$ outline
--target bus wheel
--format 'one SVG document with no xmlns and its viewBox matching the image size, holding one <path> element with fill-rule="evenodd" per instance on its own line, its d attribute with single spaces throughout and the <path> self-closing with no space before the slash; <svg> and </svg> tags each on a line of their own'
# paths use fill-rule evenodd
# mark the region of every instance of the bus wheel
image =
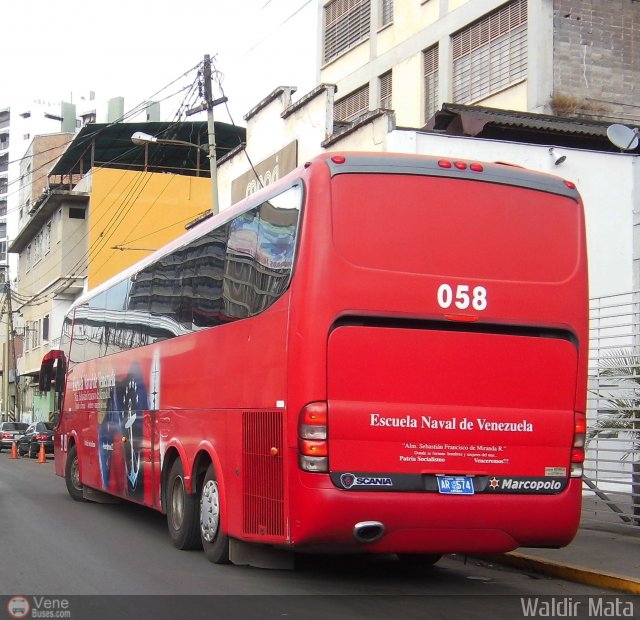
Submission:
<svg viewBox="0 0 640 620">
<path fill-rule="evenodd" d="M 65 469 L 65 481 L 68 492 L 74 501 L 84 501 L 83 491 L 83 487 L 80 481 L 79 470 L 79 460 L 76 447 L 74 444 L 68 451 Z"/>
<path fill-rule="evenodd" d="M 418 568 L 431 566 L 438 562 L 442 558 L 442 554 L 397 554 L 401 564 L 408 568 Z"/>
<path fill-rule="evenodd" d="M 185 489 L 183 468 L 180 460 L 176 459 L 171 467 L 167 481 L 166 495 L 167 501 L 167 519 L 170 536 L 175 547 L 182 550 L 194 549 L 199 547 L 200 543 L 197 521 L 197 499 L 195 494 L 188 494 Z"/>
<path fill-rule="evenodd" d="M 222 533 L 221 522 L 221 513 L 219 489 L 214 468 L 212 464 L 208 468 L 203 483 L 200 498 L 200 534 L 205 555 L 209 561 L 218 564 L 229 564 L 229 537 Z"/>
</svg>

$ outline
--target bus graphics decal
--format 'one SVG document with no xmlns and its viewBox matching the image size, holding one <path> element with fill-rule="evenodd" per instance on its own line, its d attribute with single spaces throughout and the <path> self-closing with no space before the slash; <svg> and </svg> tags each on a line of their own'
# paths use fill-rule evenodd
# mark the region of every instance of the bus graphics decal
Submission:
<svg viewBox="0 0 640 620">
<path fill-rule="evenodd" d="M 134 364 L 123 380 L 116 379 L 113 386 L 109 387 L 109 396 L 106 402 L 106 406 L 98 415 L 98 450 L 102 485 L 104 489 L 116 494 L 142 499 L 144 490 L 143 478 L 141 470 L 141 453 L 145 440 L 143 431 L 145 411 L 148 407 L 147 390 L 138 364 Z"/>
</svg>

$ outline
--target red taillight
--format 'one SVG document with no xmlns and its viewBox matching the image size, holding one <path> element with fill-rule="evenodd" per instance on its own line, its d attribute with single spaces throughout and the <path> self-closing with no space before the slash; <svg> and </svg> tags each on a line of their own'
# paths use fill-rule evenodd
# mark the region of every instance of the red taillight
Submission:
<svg viewBox="0 0 640 620">
<path fill-rule="evenodd" d="M 574 433 L 574 439 L 573 446 L 576 447 L 584 448 L 586 439 L 586 414 L 575 412 Z"/>
<path fill-rule="evenodd" d="M 582 477 L 583 473 L 583 463 L 585 459 L 586 427 L 586 414 L 581 412 L 575 412 L 574 417 L 574 434 L 571 455 L 571 477 Z"/>
<path fill-rule="evenodd" d="M 298 426 L 298 437 L 299 463 L 302 470 L 310 472 L 323 473 L 328 472 L 327 413 L 327 402 L 313 402 L 305 406 L 300 412 Z"/>
<path fill-rule="evenodd" d="M 324 457 L 328 456 L 327 441 L 316 441 L 301 439 L 300 438 L 298 443 L 299 447 L 299 450 L 302 455 L 316 457 Z"/>
<path fill-rule="evenodd" d="M 467 168 L 467 164 L 465 162 L 459 161 L 455 161 L 454 164 L 456 168 L 460 170 L 464 170 Z"/>
<path fill-rule="evenodd" d="M 484 169 L 482 165 L 477 163 L 471 163 L 469 167 L 471 171 L 478 172 L 483 172 Z"/>
<path fill-rule="evenodd" d="M 443 168 L 450 168 L 452 167 L 452 163 L 450 161 L 444 160 L 439 160 L 438 163 L 439 166 Z"/>
<path fill-rule="evenodd" d="M 346 158 L 344 156 L 340 155 L 336 155 L 331 157 L 332 162 L 336 164 L 344 164 L 346 160 Z"/>
<path fill-rule="evenodd" d="M 580 448 L 575 448 L 572 450 L 571 457 L 571 462 L 574 463 L 583 463 L 585 459 L 585 453 L 584 449 Z"/>
<path fill-rule="evenodd" d="M 469 323 L 478 321 L 480 317 L 472 315 L 445 315 L 445 319 L 452 321 L 461 322 L 465 322 Z"/>
<path fill-rule="evenodd" d="M 327 422 L 327 407 L 325 402 L 315 402 L 307 405 L 301 410 L 299 421 L 300 425 L 319 425 L 326 426 Z"/>
<path fill-rule="evenodd" d="M 4 439 L 8 439 L 12 438 L 12 435 L 9 433 L 6 432 L 2 434 L 2 438 Z"/>
<path fill-rule="evenodd" d="M 569 189 L 576 189 L 576 185 L 573 182 L 565 180 L 564 183 Z"/>
<path fill-rule="evenodd" d="M 35 436 L 35 440 L 40 441 L 46 441 L 48 438 L 48 436 L 44 434 L 39 434 Z"/>
</svg>

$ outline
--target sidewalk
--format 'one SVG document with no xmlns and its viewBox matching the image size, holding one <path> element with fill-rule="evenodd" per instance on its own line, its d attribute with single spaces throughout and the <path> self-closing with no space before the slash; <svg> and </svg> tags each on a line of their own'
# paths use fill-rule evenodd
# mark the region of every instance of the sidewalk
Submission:
<svg viewBox="0 0 640 620">
<path fill-rule="evenodd" d="M 599 500 L 585 496 L 583 503 L 583 516 L 581 528 L 573 542 L 563 549 L 523 549 L 502 555 L 483 555 L 483 559 L 498 563 L 502 563 L 568 580 L 633 594 L 640 594 L 640 527 L 617 525 L 622 522 L 612 513 L 611 522 L 602 523 L 593 521 L 591 506 Z"/>
</svg>

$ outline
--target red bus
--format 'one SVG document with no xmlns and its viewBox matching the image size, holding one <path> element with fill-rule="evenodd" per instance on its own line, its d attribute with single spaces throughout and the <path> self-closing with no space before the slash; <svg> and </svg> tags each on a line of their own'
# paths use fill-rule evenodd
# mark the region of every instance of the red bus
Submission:
<svg viewBox="0 0 640 620">
<path fill-rule="evenodd" d="M 290 557 L 281 551 L 396 553 L 403 560 L 433 562 L 443 553 L 505 552 L 520 547 L 560 547 L 572 541 L 579 523 L 584 450 L 587 359 L 587 268 L 583 208 L 573 183 L 510 165 L 392 154 L 325 154 L 200 225 L 76 302 L 65 319 L 61 349 L 44 357 L 40 388 L 55 389 L 60 408 L 54 465 L 75 500 L 116 496 L 166 512 L 171 539 L 180 550 L 202 546 L 211 562 L 259 563 L 261 555 Z"/>
</svg>

